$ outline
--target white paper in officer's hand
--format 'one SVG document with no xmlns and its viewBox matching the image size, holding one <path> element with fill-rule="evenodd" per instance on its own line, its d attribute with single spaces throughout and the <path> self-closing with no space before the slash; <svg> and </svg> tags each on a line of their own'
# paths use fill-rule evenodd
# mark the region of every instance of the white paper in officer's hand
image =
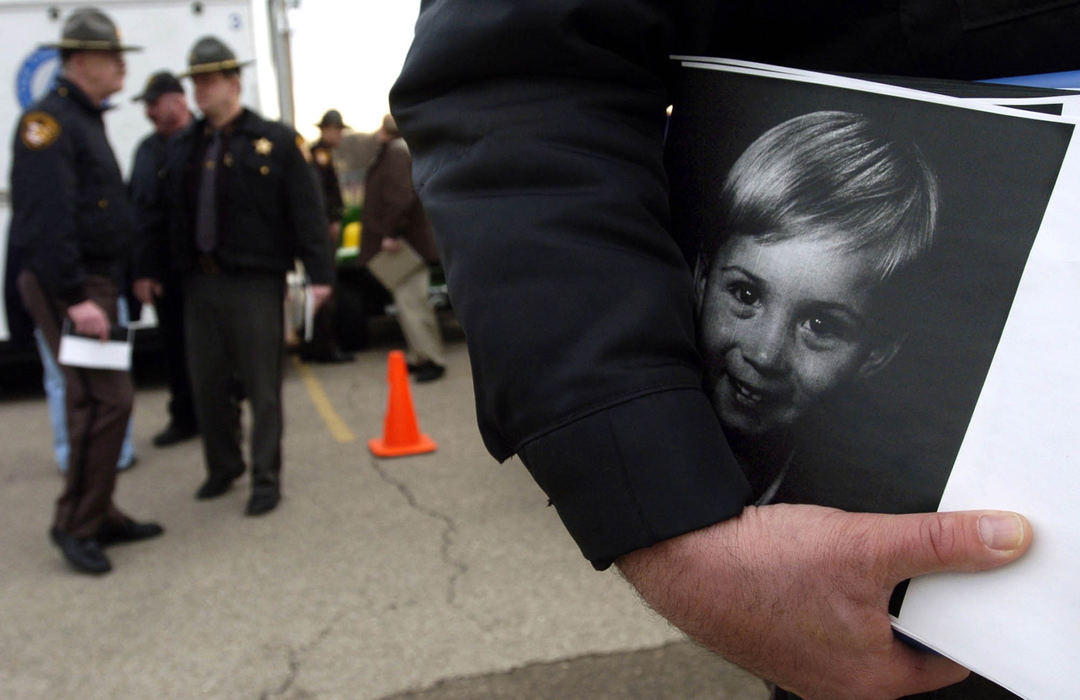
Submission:
<svg viewBox="0 0 1080 700">
<path fill-rule="evenodd" d="M 130 370 L 132 354 L 132 330 L 114 325 L 110 331 L 110 338 L 106 341 L 75 334 L 69 322 L 65 321 L 59 347 L 58 360 L 61 365 L 95 369 Z"/>
<path fill-rule="evenodd" d="M 314 297 L 312 290 L 312 286 L 309 282 L 304 289 L 304 322 L 303 326 L 304 332 L 304 342 L 312 342 L 314 331 L 314 318 L 315 314 Z"/>
</svg>

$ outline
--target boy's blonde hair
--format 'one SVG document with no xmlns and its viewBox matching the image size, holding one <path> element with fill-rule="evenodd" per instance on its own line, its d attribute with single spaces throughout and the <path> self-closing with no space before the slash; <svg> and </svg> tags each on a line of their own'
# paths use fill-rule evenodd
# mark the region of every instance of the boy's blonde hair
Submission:
<svg viewBox="0 0 1080 700">
<path fill-rule="evenodd" d="M 706 275 L 716 251 L 730 235 L 749 235 L 767 243 L 807 235 L 836 242 L 837 248 L 850 252 L 869 250 L 880 254 L 872 256 L 874 271 L 884 281 L 922 255 L 931 246 L 938 209 L 938 183 L 916 145 L 892 138 L 887 131 L 864 115 L 839 111 L 818 111 L 787 120 L 761 135 L 742 153 L 729 172 L 720 194 L 716 221 L 719 235 L 709 236 L 703 251 L 703 271 Z"/>
</svg>

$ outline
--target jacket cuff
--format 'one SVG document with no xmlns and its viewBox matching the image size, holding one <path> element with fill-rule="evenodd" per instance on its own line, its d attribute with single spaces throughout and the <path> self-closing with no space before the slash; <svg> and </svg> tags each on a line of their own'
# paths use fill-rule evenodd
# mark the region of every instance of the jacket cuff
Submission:
<svg viewBox="0 0 1080 700">
<path fill-rule="evenodd" d="M 311 284 L 328 285 L 333 285 L 336 278 L 335 268 L 330 258 L 321 256 L 317 257 L 312 256 L 308 256 L 301 259 L 304 265 L 304 269 L 308 277 Z"/>
<path fill-rule="evenodd" d="M 59 290 L 57 297 L 68 306 L 73 306 L 87 300 L 88 298 L 83 283 L 63 288 Z"/>
<path fill-rule="evenodd" d="M 527 443 L 518 454 L 549 499 L 583 553 L 597 569 L 605 569 L 621 555 L 738 515 L 750 501 L 751 489 L 724 438 L 711 405 L 701 390 L 668 390 L 641 396 L 599 411 Z"/>
</svg>

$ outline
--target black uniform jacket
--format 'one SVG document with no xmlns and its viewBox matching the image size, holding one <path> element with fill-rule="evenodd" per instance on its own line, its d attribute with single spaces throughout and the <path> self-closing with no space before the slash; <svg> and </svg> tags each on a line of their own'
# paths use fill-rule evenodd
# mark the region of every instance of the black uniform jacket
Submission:
<svg viewBox="0 0 1080 700">
<path fill-rule="evenodd" d="M 326 209 L 327 218 L 330 223 L 340 221 L 344 210 L 343 200 L 338 177 L 334 165 L 332 149 L 319 139 L 311 148 L 313 166 L 321 186 Z"/>
<path fill-rule="evenodd" d="M 224 129 L 224 141 L 217 165 L 217 245 L 212 256 L 225 272 L 248 271 L 287 272 L 297 257 L 302 260 L 313 284 L 332 284 L 333 272 L 324 207 L 315 176 L 302 151 L 299 137 L 292 129 L 280 123 L 269 121 L 246 109 Z M 195 268 L 198 262 L 194 231 L 196 197 L 209 125 L 203 118 L 169 140 L 157 191 L 145 215 L 146 244 L 139 256 L 137 276 L 163 279 L 162 261 L 166 259 L 181 273 Z M 166 242 L 160 232 L 168 232 Z"/>
<path fill-rule="evenodd" d="M 75 84 L 60 78 L 58 86 L 23 114 L 15 132 L 11 173 L 12 216 L 9 235 L 9 252 L 13 259 L 8 271 L 28 268 L 35 272 L 47 293 L 73 304 L 85 300 L 84 283 L 87 274 L 118 276 L 128 262 L 134 227 L 123 178 L 105 132 L 102 107 L 94 104 Z"/>
<path fill-rule="evenodd" d="M 1080 67 L 1080 2 L 1004 0 L 814 1 L 724 0 L 423 0 L 414 43 L 391 97 L 392 110 L 414 156 L 414 180 L 435 229 L 452 301 L 468 339 L 481 432 L 488 448 L 500 461 L 517 452 L 549 497 L 587 558 L 601 568 L 623 553 L 739 514 L 750 494 L 702 388 L 702 364 L 696 345 L 691 272 L 678 245 L 668 233 L 668 195 L 662 157 L 666 107 L 672 102 L 673 54 L 726 56 L 800 67 L 972 79 L 1071 69 Z"/>
<path fill-rule="evenodd" d="M 164 169 L 168 137 L 153 131 L 139 143 L 134 155 L 128 189 L 138 236 L 140 244 L 148 238 L 156 237 L 165 241 L 165 231 L 151 231 L 152 226 L 164 226 L 164 222 L 155 213 L 154 209 L 159 183 L 159 175 Z M 156 250 L 163 256 L 155 264 L 155 269 L 164 269 L 167 265 L 164 246 Z"/>
</svg>

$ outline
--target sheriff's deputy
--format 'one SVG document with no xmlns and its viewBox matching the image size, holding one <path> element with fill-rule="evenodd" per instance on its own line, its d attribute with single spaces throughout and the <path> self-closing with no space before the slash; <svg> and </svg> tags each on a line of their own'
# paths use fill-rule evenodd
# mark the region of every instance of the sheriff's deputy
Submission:
<svg viewBox="0 0 1080 700">
<path fill-rule="evenodd" d="M 328 236 L 332 248 L 336 248 L 339 243 L 344 205 L 332 151 L 342 143 L 345 129 L 349 129 L 338 109 L 329 109 L 316 126 L 320 129 L 320 138 L 311 148 L 313 166 L 321 187 L 328 224 Z M 354 359 L 353 355 L 341 349 L 334 323 L 334 296 L 315 314 L 312 338 L 301 346 L 300 354 L 303 360 L 328 363 L 350 362 Z"/>
<path fill-rule="evenodd" d="M 154 234 L 147 232 L 165 227 L 165 222 L 155 218 L 154 199 L 164 162 L 168 139 L 187 128 L 194 121 L 181 82 L 169 71 L 158 71 L 149 78 L 143 91 L 133 98 L 133 102 L 143 102 L 146 118 L 153 124 L 154 130 L 140 142 L 135 152 L 129 184 L 129 191 L 137 226 L 142 240 Z M 170 395 L 168 406 L 169 424 L 153 437 L 155 447 L 167 447 L 196 436 L 198 429 L 187 366 L 187 356 L 184 336 L 181 282 L 174 274 L 166 274 L 161 286 L 161 294 L 153 297 L 164 348 Z M 160 261 L 162 269 L 167 267 L 167 261 Z"/>
<path fill-rule="evenodd" d="M 324 208 L 302 140 L 292 128 L 262 118 L 241 104 L 241 63 L 230 48 L 216 37 L 203 37 L 190 50 L 188 72 L 194 83 L 195 100 L 204 117 L 169 142 L 158 202 L 168 226 L 167 243 L 157 236 L 141 259 L 136 293 L 146 301 L 162 277 L 159 260 L 168 259 L 182 277 L 188 360 L 198 422 L 202 432 L 207 477 L 196 493 L 198 499 L 221 497 L 245 471 L 231 383 L 238 376 L 251 406 L 251 492 L 245 513 L 255 516 L 274 510 L 280 499 L 282 420 L 281 386 L 284 348 L 283 307 L 286 273 L 300 257 L 312 282 L 311 291 L 317 309 L 330 295 L 333 272 Z"/>
<path fill-rule="evenodd" d="M 62 74 L 56 87 L 20 117 L 14 141 L 11 175 L 12 218 L 9 245 L 22 302 L 56 357 L 63 325 L 68 322 L 78 334 L 106 339 L 117 320 L 118 277 L 127 263 L 133 225 L 122 175 L 107 139 L 102 118 L 106 98 L 123 89 L 125 70 L 124 52 L 138 49 L 122 43 L 116 25 L 98 9 L 83 8 L 73 11 L 64 24 L 60 42 L 46 46 L 61 52 Z M 70 442 L 69 465 L 62 494 L 57 501 L 51 536 L 72 568 L 97 575 L 112 569 L 101 547 L 158 536 L 163 530 L 158 524 L 134 522 L 113 504 L 117 460 L 133 403 L 133 385 L 128 371 L 62 367 L 67 391 L 66 411 Z"/>
</svg>

